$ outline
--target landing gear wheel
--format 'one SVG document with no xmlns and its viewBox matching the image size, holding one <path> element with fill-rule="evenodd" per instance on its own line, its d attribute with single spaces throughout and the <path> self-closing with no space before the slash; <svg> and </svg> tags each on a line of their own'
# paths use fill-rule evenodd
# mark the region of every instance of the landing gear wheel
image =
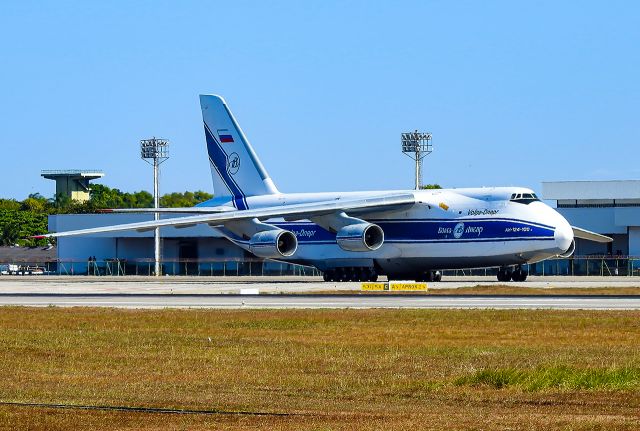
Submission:
<svg viewBox="0 0 640 431">
<path fill-rule="evenodd" d="M 510 269 L 506 268 L 500 268 L 497 274 L 497 280 L 503 282 L 507 282 L 511 280 L 512 278 L 512 273 Z"/>
<path fill-rule="evenodd" d="M 378 276 L 374 268 L 364 267 L 340 267 L 336 268 L 328 268 L 323 273 L 323 280 L 327 282 L 358 282 L 367 281 L 374 282 L 378 280 Z"/>
<path fill-rule="evenodd" d="M 326 283 L 327 282 L 333 281 L 333 271 L 331 270 L 327 270 L 323 272 L 323 279 Z"/>
<path fill-rule="evenodd" d="M 434 271 L 432 276 L 432 280 L 435 282 L 440 282 L 442 279 L 442 273 L 439 271 Z"/>
<path fill-rule="evenodd" d="M 522 282 L 526 280 L 528 274 L 525 270 L 521 268 L 517 268 L 517 269 L 513 271 L 512 276 L 513 281 L 520 282 Z"/>
<path fill-rule="evenodd" d="M 374 269 L 370 268 L 368 268 L 364 270 L 364 275 L 363 279 L 364 281 L 375 282 L 377 281 L 378 277 Z"/>
<path fill-rule="evenodd" d="M 360 280 L 360 276 L 358 268 L 350 268 L 348 271 L 348 276 L 347 280 L 350 281 L 355 282 Z"/>
</svg>

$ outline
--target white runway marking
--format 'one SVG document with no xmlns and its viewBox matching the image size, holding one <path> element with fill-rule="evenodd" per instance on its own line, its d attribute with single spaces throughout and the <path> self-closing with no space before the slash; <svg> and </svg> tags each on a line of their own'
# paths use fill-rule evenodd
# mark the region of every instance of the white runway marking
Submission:
<svg viewBox="0 0 640 431">
<path fill-rule="evenodd" d="M 164 295 L 144 294 L 138 295 L 116 294 L 97 295 L 65 294 L 43 294 L 33 295 L 5 294 L 0 296 L 0 305 L 43 306 L 72 307 L 76 306 L 128 308 L 225 308 L 248 309 L 269 308 L 274 309 L 295 308 L 308 309 L 331 308 L 425 308 L 436 309 L 440 308 L 465 309 L 541 309 L 640 310 L 640 297 L 626 296 L 572 296 L 550 296 L 546 297 L 534 296 L 430 296 L 382 295 L 370 296 L 348 295 L 241 295 Z"/>
</svg>

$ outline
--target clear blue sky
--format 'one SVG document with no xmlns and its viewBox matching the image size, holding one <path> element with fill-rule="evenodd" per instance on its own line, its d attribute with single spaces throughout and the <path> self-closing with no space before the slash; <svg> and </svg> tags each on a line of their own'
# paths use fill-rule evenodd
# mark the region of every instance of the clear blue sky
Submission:
<svg viewBox="0 0 640 431">
<path fill-rule="evenodd" d="M 399 133 L 416 128 L 433 132 L 434 153 L 427 158 L 425 181 L 452 187 L 492 185 L 523 185 L 539 190 L 541 181 L 567 179 L 640 179 L 638 152 L 640 141 L 640 2 L 534 1 L 441 1 L 391 2 L 359 1 L 95 2 L 50 1 L 4 1 L 0 3 L 0 118 L 0 196 L 22 199 L 32 192 L 53 196 L 55 183 L 39 178 L 40 169 L 99 168 L 107 173 L 102 183 L 128 191 L 151 188 L 151 169 L 139 159 L 138 140 L 154 135 L 171 139 L 172 158 L 163 166 L 162 192 L 212 189 L 197 95 L 213 92 L 224 96 L 281 192 L 412 188 L 412 162 L 399 151 Z"/>
</svg>

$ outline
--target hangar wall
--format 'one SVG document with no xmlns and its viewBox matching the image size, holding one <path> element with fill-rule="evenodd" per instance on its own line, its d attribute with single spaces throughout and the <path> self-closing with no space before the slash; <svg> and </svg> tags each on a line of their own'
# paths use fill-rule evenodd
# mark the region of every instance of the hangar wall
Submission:
<svg viewBox="0 0 640 431">
<path fill-rule="evenodd" d="M 619 255 L 640 256 L 640 180 L 625 180 L 623 181 L 577 181 L 543 182 L 543 197 L 547 200 L 554 200 L 557 209 L 572 225 L 610 236 L 615 240 L 610 244 L 601 244 L 589 241 L 581 240 L 576 241 L 576 256 L 596 255 Z"/>
<path fill-rule="evenodd" d="M 640 227 L 635 226 L 629 228 L 629 250 L 628 254 L 632 256 L 640 256 Z"/>
<path fill-rule="evenodd" d="M 86 263 L 89 257 L 94 257 L 99 261 L 114 259 L 138 260 L 153 259 L 153 232 L 122 231 L 118 232 L 87 235 L 83 236 L 58 238 L 58 259 L 64 262 Z M 211 260 L 231 260 L 244 259 L 246 255 L 245 251 L 229 241 L 213 229 L 205 225 L 198 225 L 193 227 L 178 229 L 170 227 L 161 229 L 162 241 L 162 261 L 174 261 L 188 259 Z M 153 216 L 149 214 L 65 214 L 49 216 L 49 231 L 63 231 L 152 220 Z M 77 269 L 86 271 L 86 265 Z"/>
</svg>

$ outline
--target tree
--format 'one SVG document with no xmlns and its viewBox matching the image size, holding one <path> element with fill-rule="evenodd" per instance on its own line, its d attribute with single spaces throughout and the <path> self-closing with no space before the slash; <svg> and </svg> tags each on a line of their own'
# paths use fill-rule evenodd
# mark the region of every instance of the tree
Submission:
<svg viewBox="0 0 640 431">
<path fill-rule="evenodd" d="M 65 214 L 94 213 L 98 210 L 112 208 L 149 208 L 153 206 L 153 196 L 148 191 L 140 191 L 128 193 L 99 184 L 93 184 L 89 201 L 79 202 L 71 200 L 69 196 L 61 193 L 48 200 L 38 193 L 31 194 L 24 200 L 20 202 L 13 199 L 0 199 L 0 245 L 44 246 L 53 239 L 34 239 L 29 237 L 47 232 L 48 228 L 48 215 L 55 214 Z M 166 194 L 161 197 L 161 207 L 190 207 L 212 198 L 212 195 L 203 191 L 187 192 L 181 193 L 174 193 Z"/>
<path fill-rule="evenodd" d="M 421 186 L 421 189 L 442 189 L 442 187 L 438 184 L 426 184 Z"/>
<path fill-rule="evenodd" d="M 0 199 L 0 210 L 19 210 L 21 207 L 21 203 L 17 201 L 14 199 Z"/>
<path fill-rule="evenodd" d="M 8 222 L 0 225 L 0 245 L 5 246 L 11 246 L 17 243 L 19 239 L 18 232 L 18 228 L 16 222 Z"/>
<path fill-rule="evenodd" d="M 56 195 L 53 201 L 53 203 L 54 207 L 58 209 L 66 208 L 72 203 L 72 199 L 66 194 L 61 192 L 57 194 Z"/>
<path fill-rule="evenodd" d="M 210 199 L 214 196 L 203 191 L 198 191 L 196 192 L 172 193 L 163 195 L 160 200 L 160 206 L 170 208 L 187 207 L 191 207 Z"/>
<path fill-rule="evenodd" d="M 29 196 L 27 197 L 30 198 L 43 201 L 47 201 L 47 199 L 38 192 L 27 195 Z"/>
<path fill-rule="evenodd" d="M 47 231 L 47 214 L 28 210 L 0 210 L 0 244 L 5 245 L 12 245 L 16 244 L 25 245 L 43 245 L 47 243 L 47 240 L 36 240 L 28 237 L 35 235 L 41 234 Z"/>
<path fill-rule="evenodd" d="M 116 188 L 112 189 L 106 186 L 95 183 L 92 187 L 90 201 L 92 205 L 95 209 L 117 208 L 147 208 L 153 206 L 153 197 L 148 191 L 140 191 L 131 193 L 123 192 Z"/>
<path fill-rule="evenodd" d="M 48 202 L 44 201 L 30 197 L 22 201 L 21 208 L 22 210 L 27 211 L 41 212 L 45 210 L 47 203 Z"/>
</svg>

